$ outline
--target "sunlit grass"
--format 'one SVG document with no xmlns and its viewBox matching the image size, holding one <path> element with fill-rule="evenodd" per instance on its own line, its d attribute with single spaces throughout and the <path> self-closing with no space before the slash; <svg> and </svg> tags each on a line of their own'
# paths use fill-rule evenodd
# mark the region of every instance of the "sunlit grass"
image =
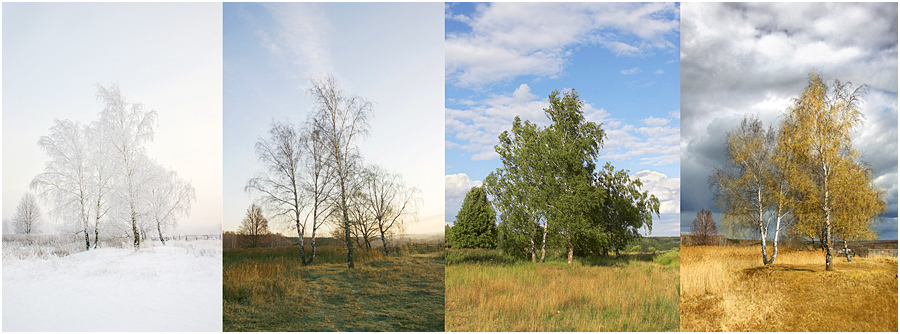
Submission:
<svg viewBox="0 0 900 334">
<path fill-rule="evenodd" d="M 824 253 L 820 251 L 797 251 L 781 249 L 774 264 L 766 266 L 762 264 L 760 247 L 708 247 L 699 246 L 682 248 L 682 283 L 681 330 L 686 331 L 897 331 L 897 258 L 855 258 L 849 263 L 837 256 L 834 261 L 835 271 L 825 272 Z"/>
<path fill-rule="evenodd" d="M 528 262 L 511 263 L 494 260 L 503 256 L 489 256 L 482 250 L 475 258 L 488 260 L 481 263 L 464 262 L 446 267 L 446 322 L 448 331 L 673 331 L 678 329 L 679 313 L 679 267 L 653 263 L 653 255 L 635 256 L 628 259 L 610 260 L 603 265 L 580 261 L 570 267 L 563 262 L 536 264 Z M 664 262 L 672 263 L 671 257 L 677 257 L 677 252 L 672 252 Z"/>
<path fill-rule="evenodd" d="M 442 331 L 444 298 L 442 248 L 438 246 L 424 247 L 420 245 L 395 249 L 393 255 L 386 256 L 379 250 L 354 250 L 356 268 L 349 270 L 346 264 L 346 251 L 339 247 L 323 247 L 319 249 L 315 264 L 306 266 L 301 265 L 298 247 L 270 249 L 224 251 L 223 308 L 223 325 L 225 331 Z"/>
</svg>

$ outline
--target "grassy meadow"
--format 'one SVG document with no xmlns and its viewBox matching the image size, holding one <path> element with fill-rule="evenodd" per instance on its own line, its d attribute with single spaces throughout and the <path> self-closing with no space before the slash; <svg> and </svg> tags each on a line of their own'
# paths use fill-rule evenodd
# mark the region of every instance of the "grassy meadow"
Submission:
<svg viewBox="0 0 900 334">
<path fill-rule="evenodd" d="M 654 254 L 628 254 L 619 259 L 609 258 L 576 258 L 572 267 L 567 266 L 562 252 L 548 253 L 549 261 L 535 265 L 529 261 L 519 261 L 494 250 L 448 250 L 446 256 L 446 331 L 676 331 L 679 327 L 679 254 L 677 250 Z"/>
<path fill-rule="evenodd" d="M 834 257 L 834 271 L 826 272 L 823 251 L 780 249 L 774 265 L 763 266 L 759 246 L 725 247 L 694 246 L 682 248 L 681 282 L 682 286 L 681 315 L 681 331 L 881 331 L 890 332 L 898 330 L 897 258 L 854 258 L 849 264 L 844 257 Z"/>
<path fill-rule="evenodd" d="M 399 249 L 397 254 L 386 256 L 379 250 L 354 249 L 355 269 L 347 269 L 345 248 L 335 246 L 319 247 L 314 265 L 303 266 L 300 261 L 299 250 L 297 246 L 266 249 L 225 250 L 223 254 L 223 331 L 370 331 L 444 331 L 444 280 L 443 247 L 438 245 L 408 245 Z"/>
</svg>

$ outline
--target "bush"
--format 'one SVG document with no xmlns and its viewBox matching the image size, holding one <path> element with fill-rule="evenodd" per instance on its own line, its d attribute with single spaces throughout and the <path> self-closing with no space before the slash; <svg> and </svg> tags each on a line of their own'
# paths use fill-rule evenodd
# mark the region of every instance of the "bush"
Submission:
<svg viewBox="0 0 900 334">
<path fill-rule="evenodd" d="M 629 252 L 634 253 L 642 252 L 643 248 L 639 245 L 634 245 L 636 246 L 631 247 L 629 251 Z"/>
<path fill-rule="evenodd" d="M 677 249 L 673 249 L 654 257 L 653 262 L 667 266 L 671 266 L 675 267 L 680 266 L 680 253 Z"/>
<path fill-rule="evenodd" d="M 445 265 L 468 263 L 504 264 L 513 264 L 519 261 L 510 255 L 498 250 L 482 249 L 451 249 L 446 251 L 444 255 Z"/>
</svg>

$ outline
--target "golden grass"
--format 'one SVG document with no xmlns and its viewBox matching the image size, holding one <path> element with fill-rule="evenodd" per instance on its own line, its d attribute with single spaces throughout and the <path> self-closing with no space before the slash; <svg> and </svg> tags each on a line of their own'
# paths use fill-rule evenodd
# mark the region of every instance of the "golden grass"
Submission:
<svg viewBox="0 0 900 334">
<path fill-rule="evenodd" d="M 403 256 L 385 256 L 377 251 L 356 250 L 357 259 L 356 268 L 348 269 L 345 263 L 340 262 L 342 249 L 326 249 L 321 258 L 323 263 L 303 267 L 295 249 L 283 248 L 279 249 L 225 251 L 223 255 L 223 330 L 231 331 L 442 331 L 444 326 L 443 263 L 440 250 L 422 254 L 417 251 L 402 251 Z"/>
<path fill-rule="evenodd" d="M 446 269 L 446 331 L 673 331 L 678 329 L 679 280 L 678 268 L 645 262 L 634 262 L 628 265 L 567 267 L 555 263 L 538 265 L 523 263 L 507 266 L 472 264 L 449 265 Z"/>
<path fill-rule="evenodd" d="M 763 266 L 759 247 L 682 247 L 682 268 L 681 331 L 897 331 L 897 258 L 855 258 L 848 264 L 844 258 L 835 258 L 834 271 L 825 272 L 824 255 L 821 251 L 800 251 L 780 250 L 774 265 Z"/>
</svg>

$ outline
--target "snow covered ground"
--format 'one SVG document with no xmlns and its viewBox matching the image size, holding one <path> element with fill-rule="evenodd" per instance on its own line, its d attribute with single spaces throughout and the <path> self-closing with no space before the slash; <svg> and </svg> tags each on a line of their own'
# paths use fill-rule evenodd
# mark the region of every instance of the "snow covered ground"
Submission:
<svg viewBox="0 0 900 334">
<path fill-rule="evenodd" d="M 3 242 L 2 285 L 2 331 L 222 331 L 222 251 L 221 240 L 205 241 L 170 241 L 165 247 L 159 244 L 145 245 L 137 252 L 128 248 L 104 248 L 62 256 L 14 242 Z"/>
</svg>

